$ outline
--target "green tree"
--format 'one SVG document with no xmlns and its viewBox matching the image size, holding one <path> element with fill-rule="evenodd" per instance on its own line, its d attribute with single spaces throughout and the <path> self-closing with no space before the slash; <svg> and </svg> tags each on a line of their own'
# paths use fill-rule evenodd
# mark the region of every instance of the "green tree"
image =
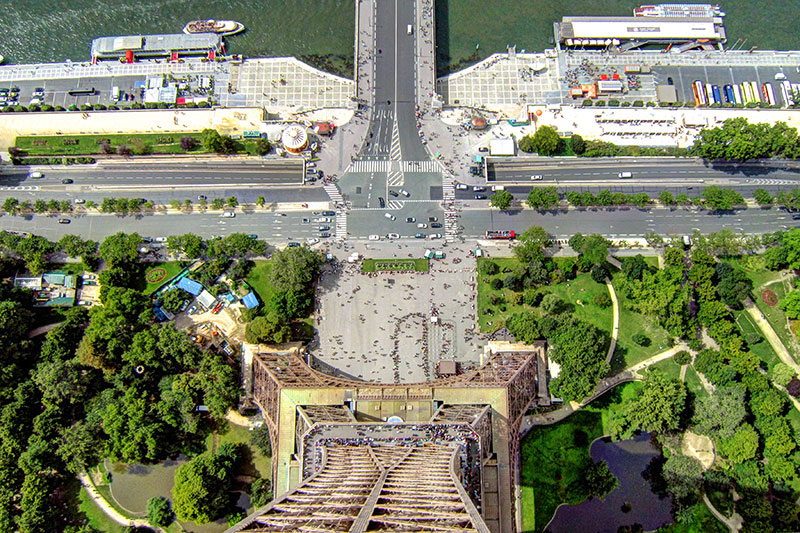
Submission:
<svg viewBox="0 0 800 533">
<path fill-rule="evenodd" d="M 182 289 L 176 288 L 175 289 L 168 291 L 161 296 L 161 307 L 172 313 L 178 313 L 184 302 L 191 299 L 191 295 Z"/>
<path fill-rule="evenodd" d="M 720 453 L 729 460 L 734 463 L 741 463 L 755 457 L 759 443 L 759 435 L 750 424 L 744 423 L 739 426 L 734 434 L 728 438 L 720 438 L 715 442 Z"/>
<path fill-rule="evenodd" d="M 577 155 L 581 155 L 585 152 L 586 148 L 586 143 L 583 138 L 579 135 L 573 134 L 570 139 L 570 146 L 573 152 Z"/>
<path fill-rule="evenodd" d="M 157 497 L 152 497 L 148 500 L 146 509 L 147 513 L 147 520 L 152 526 L 164 529 L 174 521 L 174 514 L 167 499 L 158 495 Z"/>
<path fill-rule="evenodd" d="M 544 258 L 544 250 L 552 244 L 551 238 L 545 229 L 540 226 L 533 226 L 529 228 L 518 237 L 516 246 L 514 246 L 513 251 L 516 258 L 522 263 L 529 263 L 535 260 L 540 260 Z"/>
<path fill-rule="evenodd" d="M 256 200 L 256 205 L 260 207 L 263 207 L 265 204 L 265 198 L 262 196 L 258 196 Z"/>
<path fill-rule="evenodd" d="M 245 337 L 247 342 L 253 344 L 259 344 L 263 343 L 270 344 L 279 344 L 290 341 L 290 328 L 284 323 L 276 312 L 272 312 L 265 316 L 258 316 L 246 325 Z"/>
<path fill-rule="evenodd" d="M 227 198 L 226 202 L 229 207 L 234 208 L 238 206 L 238 200 L 235 196 L 231 196 Z"/>
<path fill-rule="evenodd" d="M 496 207 L 502 211 L 507 210 L 510 206 L 513 199 L 513 195 L 509 192 L 504 190 L 500 190 L 492 193 L 490 200 L 490 204 L 492 207 Z"/>
<path fill-rule="evenodd" d="M 523 152 L 527 152 L 529 153 L 535 151 L 535 144 L 532 135 L 524 135 L 519 141 L 519 147 Z"/>
<path fill-rule="evenodd" d="M 775 382 L 780 385 L 785 387 L 795 377 L 796 373 L 794 369 L 788 365 L 781 362 L 774 365 L 772 369 L 771 374 Z"/>
<path fill-rule="evenodd" d="M 662 468 L 662 475 L 670 490 L 676 498 L 680 499 L 696 494 L 703 482 L 702 466 L 698 460 L 693 457 L 683 455 L 679 453 L 672 453 L 667 459 Z"/>
<path fill-rule="evenodd" d="M 218 210 L 223 208 L 224 206 L 225 200 L 222 198 L 214 198 L 212 202 L 212 208 Z"/>
<path fill-rule="evenodd" d="M 533 137 L 533 143 L 536 151 L 543 156 L 548 156 L 553 155 L 558 152 L 561 141 L 556 130 L 549 126 L 539 126 L 536 131 Z"/>
<path fill-rule="evenodd" d="M 649 372 L 644 382 L 644 386 L 640 394 L 635 398 L 624 403 L 619 411 L 611 419 L 611 436 L 615 439 L 629 439 L 636 430 L 661 433 L 677 429 L 686 403 L 686 389 L 682 382 L 674 379 L 668 379 L 658 370 Z"/>
<path fill-rule="evenodd" d="M 546 187 L 534 187 L 529 193 L 527 200 L 527 204 L 534 209 L 548 209 L 559 206 L 559 196 L 556 187 L 552 186 L 548 186 Z"/>
<path fill-rule="evenodd" d="M 571 318 L 560 318 L 554 329 L 548 328 L 546 322 L 547 316 L 540 321 L 540 328 L 547 337 L 550 345 L 549 357 L 561 366 L 561 373 L 551 383 L 552 392 L 566 401 L 581 400 L 592 392 L 600 379 L 607 374 L 609 367 L 605 362 L 605 356 L 607 339 L 601 331 L 588 323 Z"/>
<path fill-rule="evenodd" d="M 3 210 L 10 214 L 15 215 L 17 212 L 19 205 L 19 201 L 15 198 L 11 197 L 7 197 L 3 203 Z"/>
<path fill-rule="evenodd" d="M 204 149 L 209 152 L 222 153 L 222 136 L 216 130 L 210 129 L 204 129 L 201 133 L 201 143 Z"/>
<path fill-rule="evenodd" d="M 779 307 L 785 311 L 787 317 L 791 319 L 796 319 L 800 318 L 800 291 L 796 290 L 792 290 L 779 302 Z"/>
<path fill-rule="evenodd" d="M 622 265 L 622 270 L 628 280 L 641 280 L 643 273 L 650 270 L 644 258 L 640 253 L 635 256 L 624 257 L 621 261 Z"/>
<path fill-rule="evenodd" d="M 611 472 L 606 461 L 602 460 L 597 462 L 592 461 L 583 471 L 583 480 L 587 491 L 590 496 L 602 500 L 618 486 L 618 480 L 615 475 Z"/>
<path fill-rule="evenodd" d="M 659 195 L 659 201 L 663 204 L 669 206 L 675 205 L 675 200 L 672 193 L 668 190 L 663 190 Z"/>
<path fill-rule="evenodd" d="M 271 151 L 271 145 L 268 139 L 260 138 L 255 141 L 254 146 L 254 150 L 255 154 L 261 156 L 265 155 Z"/>
<path fill-rule="evenodd" d="M 250 490 L 251 504 L 256 508 L 262 507 L 271 501 L 273 496 L 271 481 L 267 478 L 257 478 L 252 484 Z"/>
<path fill-rule="evenodd" d="M 735 205 L 744 205 L 744 199 L 741 194 L 734 190 L 721 188 L 716 186 L 705 187 L 702 194 L 707 205 L 713 210 L 731 210 Z"/>
<path fill-rule="evenodd" d="M 224 515 L 231 502 L 231 490 L 235 481 L 233 468 L 240 455 L 239 447 L 228 442 L 219 446 L 217 453 L 205 452 L 178 468 L 175 474 L 175 481 L 172 491 L 172 497 L 175 514 L 179 520 L 190 520 L 200 524 L 212 521 Z"/>
<path fill-rule="evenodd" d="M 105 262 L 111 267 L 132 264 L 138 260 L 138 250 L 141 245 L 142 241 L 141 237 L 136 233 L 127 234 L 120 232 L 106 238 L 101 244 L 99 248 L 100 255 Z"/>
<path fill-rule="evenodd" d="M 587 263 L 593 265 L 598 265 L 605 262 L 611 242 L 599 234 L 593 234 L 573 241 L 578 234 L 569 240 L 570 246 L 577 250 Z M 573 244 L 580 247 L 576 249 Z"/>
<path fill-rule="evenodd" d="M 271 457 L 272 453 L 271 439 L 268 427 L 263 424 L 260 426 L 253 428 L 250 434 L 249 443 L 256 448 L 266 457 Z"/>
<path fill-rule="evenodd" d="M 759 205 L 768 205 L 772 204 L 774 200 L 768 191 L 762 188 L 759 188 L 754 191 L 754 197 Z"/>
<path fill-rule="evenodd" d="M 741 384 L 723 387 L 718 387 L 712 395 L 699 397 L 695 404 L 694 422 L 698 431 L 715 438 L 728 439 L 732 437 L 740 427 L 747 415 L 747 410 L 745 402 L 745 389 Z"/>
</svg>

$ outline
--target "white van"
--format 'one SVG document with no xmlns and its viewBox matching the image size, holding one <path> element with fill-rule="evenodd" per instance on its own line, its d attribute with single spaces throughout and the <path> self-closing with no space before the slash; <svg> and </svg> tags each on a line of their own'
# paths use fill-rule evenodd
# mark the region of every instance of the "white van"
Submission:
<svg viewBox="0 0 800 533">
<path fill-rule="evenodd" d="M 396 217 L 390 213 L 385 213 L 384 217 L 393 221 L 396 220 Z"/>
<path fill-rule="evenodd" d="M 371 235 L 369 235 L 368 239 L 372 241 L 376 241 L 380 240 L 380 236 L 375 234 Z"/>
<path fill-rule="evenodd" d="M 623 171 L 618 174 L 618 177 L 621 179 L 627 179 L 632 178 L 632 172 L 628 171 Z"/>
<path fill-rule="evenodd" d="M 33 171 L 28 174 L 28 178 L 41 178 L 43 177 L 43 173 L 39 171 Z"/>
<path fill-rule="evenodd" d="M 117 86 L 113 86 L 111 90 L 111 97 L 112 101 L 117 102 L 120 98 L 120 88 Z"/>
<path fill-rule="evenodd" d="M 407 33 L 408 35 L 412 35 L 413 33 L 413 28 L 412 24 L 408 24 L 407 27 Z"/>
<path fill-rule="evenodd" d="M 492 191 L 500 191 L 505 190 L 505 187 L 502 185 L 495 185 L 493 186 L 492 187 Z"/>
</svg>

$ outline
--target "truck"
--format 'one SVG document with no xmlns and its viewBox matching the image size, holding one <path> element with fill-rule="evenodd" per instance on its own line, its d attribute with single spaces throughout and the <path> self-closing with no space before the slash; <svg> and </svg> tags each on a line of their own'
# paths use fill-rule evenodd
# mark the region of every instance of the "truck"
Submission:
<svg viewBox="0 0 800 533">
<path fill-rule="evenodd" d="M 502 239 L 511 240 L 515 239 L 516 234 L 514 230 L 487 230 L 486 233 L 486 239 Z"/>
</svg>

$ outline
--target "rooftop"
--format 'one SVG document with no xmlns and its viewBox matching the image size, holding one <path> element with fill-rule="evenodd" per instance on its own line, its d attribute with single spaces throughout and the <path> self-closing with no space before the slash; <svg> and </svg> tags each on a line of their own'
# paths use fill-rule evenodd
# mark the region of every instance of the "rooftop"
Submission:
<svg viewBox="0 0 800 533">
<path fill-rule="evenodd" d="M 179 34 L 140 35 L 126 36 L 113 36 L 96 38 L 92 41 L 91 56 L 122 56 L 129 50 L 138 53 L 148 54 L 159 53 L 219 50 L 222 42 L 222 36 L 213 33 L 187 34 Z"/>
</svg>

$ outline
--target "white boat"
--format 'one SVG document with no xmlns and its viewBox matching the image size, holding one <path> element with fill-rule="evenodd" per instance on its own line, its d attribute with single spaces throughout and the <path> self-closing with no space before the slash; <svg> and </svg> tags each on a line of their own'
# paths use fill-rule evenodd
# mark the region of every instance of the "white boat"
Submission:
<svg viewBox="0 0 800 533">
<path fill-rule="evenodd" d="M 232 35 L 240 32 L 244 30 L 244 25 L 236 21 L 226 20 L 219 20 L 210 19 L 206 20 L 198 20 L 187 23 L 183 28 L 183 32 L 187 34 L 208 33 L 214 33 L 222 35 Z"/>
<path fill-rule="evenodd" d="M 706 18 L 718 16 L 725 16 L 725 13 L 721 11 L 719 5 L 703 4 L 659 4 L 657 5 L 643 5 L 634 9 L 634 16 L 639 17 L 677 17 Z"/>
</svg>

